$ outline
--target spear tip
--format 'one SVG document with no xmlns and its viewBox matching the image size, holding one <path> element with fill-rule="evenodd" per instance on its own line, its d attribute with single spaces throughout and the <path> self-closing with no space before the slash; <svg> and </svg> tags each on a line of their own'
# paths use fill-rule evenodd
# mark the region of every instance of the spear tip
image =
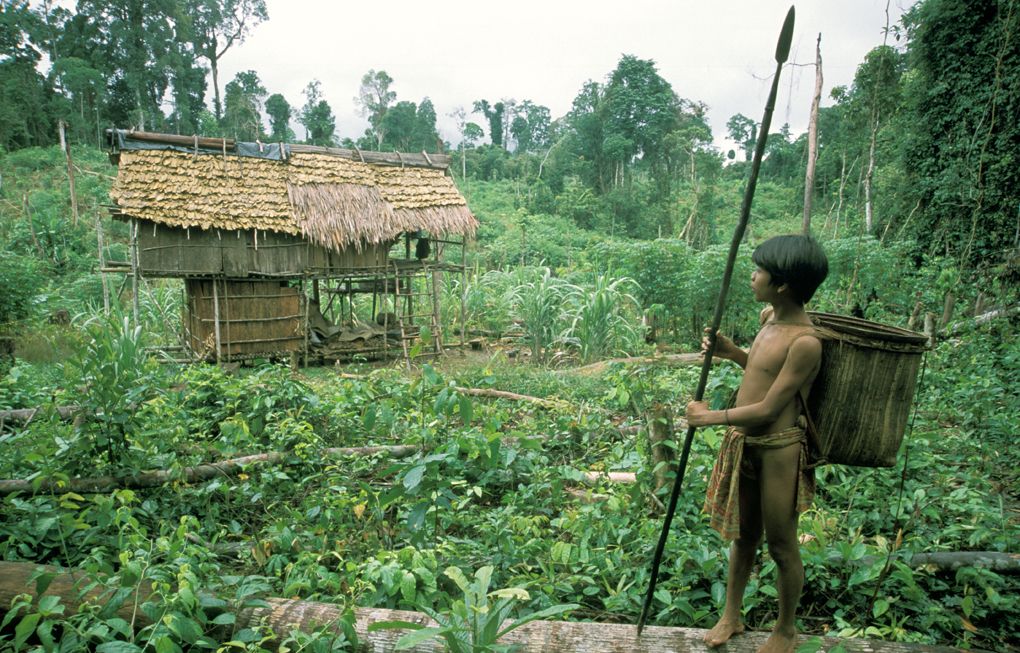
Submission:
<svg viewBox="0 0 1020 653">
<path fill-rule="evenodd" d="M 778 64 L 782 64 L 786 62 L 789 55 L 792 40 L 795 18 L 795 8 L 792 4 L 785 18 L 777 46 L 775 57 Z"/>
</svg>

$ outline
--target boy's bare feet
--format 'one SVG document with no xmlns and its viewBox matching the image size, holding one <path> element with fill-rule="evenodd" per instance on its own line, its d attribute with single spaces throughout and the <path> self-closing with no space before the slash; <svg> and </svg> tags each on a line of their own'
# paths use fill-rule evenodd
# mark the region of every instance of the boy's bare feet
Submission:
<svg viewBox="0 0 1020 653">
<path fill-rule="evenodd" d="M 704 636 L 703 640 L 708 647 L 712 648 L 720 646 L 727 641 L 733 636 L 744 632 L 745 626 L 742 621 L 723 618 Z"/>
<path fill-rule="evenodd" d="M 762 647 L 758 649 L 758 653 L 794 653 L 795 649 L 796 633 L 790 634 L 783 634 L 777 631 L 772 631 L 768 639 Z"/>
</svg>

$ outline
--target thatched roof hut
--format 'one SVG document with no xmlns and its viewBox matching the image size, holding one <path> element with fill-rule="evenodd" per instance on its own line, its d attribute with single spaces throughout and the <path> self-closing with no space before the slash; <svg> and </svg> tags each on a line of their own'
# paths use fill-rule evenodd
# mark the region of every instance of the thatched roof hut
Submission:
<svg viewBox="0 0 1020 653">
<path fill-rule="evenodd" d="M 439 155 L 383 155 L 347 150 L 292 145 L 275 146 L 279 159 L 239 155 L 238 144 L 230 143 L 235 152 L 228 152 L 225 139 L 222 153 L 208 147 L 192 149 L 173 142 L 191 138 L 160 135 L 119 132 L 119 173 L 110 194 L 122 216 L 185 229 L 256 230 L 303 236 L 313 244 L 336 251 L 391 242 L 401 233 L 422 230 L 436 236 L 471 236 L 479 225 L 450 178 L 445 174 L 449 159 Z"/>
<path fill-rule="evenodd" d="M 427 314 L 438 347 L 440 270 L 464 267 L 444 265 L 438 246 L 431 260 L 390 258 L 391 248 L 402 234 L 408 234 L 404 252 L 409 251 L 410 235 L 460 245 L 477 230 L 478 223 L 447 173 L 450 160 L 446 155 L 382 153 L 286 144 L 241 143 L 228 140 L 109 130 L 111 156 L 120 168 L 111 192 L 115 217 L 132 221 L 132 272 L 138 277 L 184 278 L 187 298 L 185 328 L 189 347 L 202 357 L 245 356 L 267 352 L 308 351 L 312 303 L 319 304 L 321 282 L 329 297 L 326 311 L 340 294 L 348 300 L 347 322 L 353 322 L 353 295 L 362 291 L 356 281 L 368 283 L 373 314 L 385 295 L 395 312 L 399 343 L 413 337 L 426 303 L 433 304 Z M 382 351 L 390 349 L 387 331 L 395 322 L 383 320 Z M 377 321 L 377 315 L 369 315 L 366 324 Z"/>
</svg>

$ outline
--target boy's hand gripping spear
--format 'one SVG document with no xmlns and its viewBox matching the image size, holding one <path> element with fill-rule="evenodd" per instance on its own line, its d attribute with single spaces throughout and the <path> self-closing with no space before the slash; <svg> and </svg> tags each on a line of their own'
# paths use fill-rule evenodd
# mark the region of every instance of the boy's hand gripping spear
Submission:
<svg viewBox="0 0 1020 653">
<path fill-rule="evenodd" d="M 764 113 L 754 154 L 751 169 L 742 204 L 740 217 L 732 239 L 722 283 L 708 337 L 708 344 L 694 400 L 702 401 L 716 343 L 716 333 L 720 326 L 737 253 L 749 219 L 750 210 L 775 104 L 779 79 L 782 68 L 788 57 L 793 33 L 795 10 L 791 5 L 784 22 L 775 53 L 777 65 Z M 662 530 L 653 556 L 650 581 L 637 626 L 638 637 L 644 627 L 653 598 L 662 556 L 678 501 L 693 438 L 696 427 L 690 426 L 687 431 Z"/>
</svg>

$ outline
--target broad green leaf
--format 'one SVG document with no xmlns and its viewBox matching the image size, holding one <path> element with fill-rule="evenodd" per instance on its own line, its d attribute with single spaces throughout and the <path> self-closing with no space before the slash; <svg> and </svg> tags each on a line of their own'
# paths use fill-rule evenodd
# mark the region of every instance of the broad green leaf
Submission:
<svg viewBox="0 0 1020 653">
<path fill-rule="evenodd" d="M 453 565 L 444 570 L 445 575 L 455 582 L 461 591 L 466 592 L 468 591 L 469 583 L 467 579 L 461 570 Z"/>
<path fill-rule="evenodd" d="M 402 483 L 407 491 L 412 492 L 422 481 L 426 468 L 424 465 L 416 465 L 409 470 L 404 476 Z"/>
<path fill-rule="evenodd" d="M 400 586 L 401 595 L 407 602 L 413 602 L 416 594 L 416 579 L 410 572 L 404 571 L 401 579 Z"/>
<path fill-rule="evenodd" d="M 27 615 L 21 619 L 15 629 L 15 649 L 19 649 L 26 641 L 35 629 L 41 618 L 40 613 L 33 613 Z"/>
<path fill-rule="evenodd" d="M 97 646 L 96 651 L 98 653 L 140 653 L 143 649 L 133 643 L 124 641 L 111 641 L 109 642 L 105 642 Z"/>
<path fill-rule="evenodd" d="M 396 644 L 395 650 L 404 650 L 413 648 L 419 644 L 436 637 L 442 636 L 449 629 L 436 627 L 423 628 L 414 632 L 403 635 Z"/>
</svg>

